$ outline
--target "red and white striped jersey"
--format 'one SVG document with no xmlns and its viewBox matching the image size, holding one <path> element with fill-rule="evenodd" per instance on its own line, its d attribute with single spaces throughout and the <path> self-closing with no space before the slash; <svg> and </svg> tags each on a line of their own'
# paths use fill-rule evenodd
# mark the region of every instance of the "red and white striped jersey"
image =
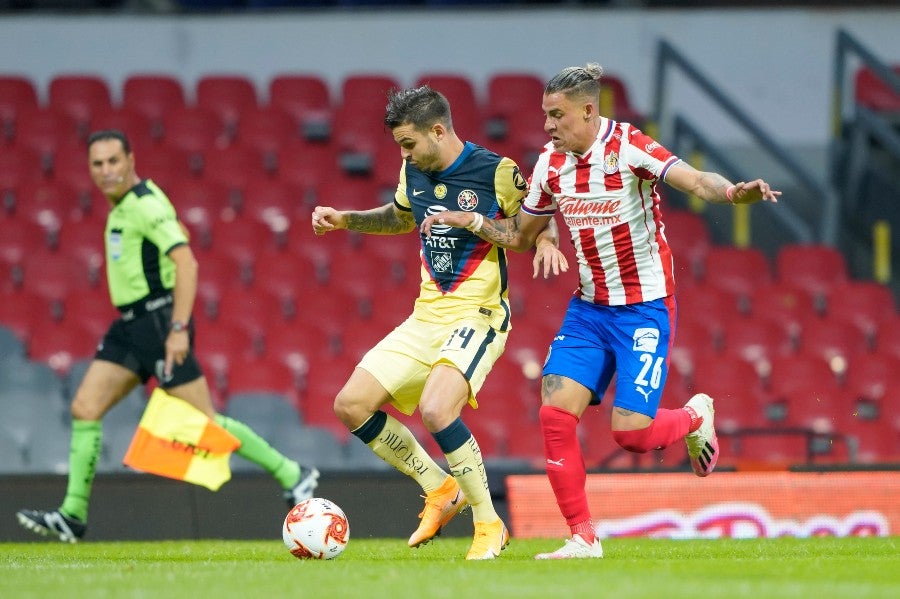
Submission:
<svg viewBox="0 0 900 599">
<path fill-rule="evenodd" d="M 521 209 L 532 215 L 549 215 L 560 211 L 569 230 L 578 260 L 580 285 L 577 293 L 583 300 L 604 305 L 622 305 L 650 301 L 674 293 L 673 261 L 659 210 L 660 199 L 655 185 L 679 159 L 657 142 L 630 124 L 601 118 L 599 136 L 585 155 L 557 152 L 548 143 L 535 165 L 529 192 Z"/>
</svg>

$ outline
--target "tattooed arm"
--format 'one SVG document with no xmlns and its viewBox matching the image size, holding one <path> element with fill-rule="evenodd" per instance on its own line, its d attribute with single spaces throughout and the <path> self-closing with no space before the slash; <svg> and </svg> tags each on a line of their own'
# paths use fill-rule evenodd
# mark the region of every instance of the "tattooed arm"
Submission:
<svg viewBox="0 0 900 599">
<path fill-rule="evenodd" d="M 775 202 L 780 195 L 780 191 L 771 190 L 770 185 L 761 179 L 733 184 L 719 174 L 712 172 L 699 171 L 688 164 L 683 162 L 678 162 L 666 172 L 665 182 L 683 192 L 691 194 L 711 203 L 751 204 L 761 200 Z"/>
<path fill-rule="evenodd" d="M 393 204 L 387 204 L 381 207 L 363 211 L 341 211 L 325 206 L 316 206 L 312 213 L 312 226 L 316 235 L 321 235 L 336 230 L 345 229 L 372 234 L 392 235 L 407 233 L 415 229 L 414 217 L 411 212 L 401 211 Z"/>
<path fill-rule="evenodd" d="M 516 251 L 524 251 L 539 244 L 549 243 L 554 247 L 558 247 L 558 231 L 552 216 L 533 216 L 520 211 L 516 216 L 497 220 L 481 217 L 471 212 L 455 211 L 446 211 L 427 216 L 419 228 L 423 234 L 430 237 L 432 224 L 440 224 L 458 228 L 466 228 L 485 240 L 502 247 Z"/>
</svg>

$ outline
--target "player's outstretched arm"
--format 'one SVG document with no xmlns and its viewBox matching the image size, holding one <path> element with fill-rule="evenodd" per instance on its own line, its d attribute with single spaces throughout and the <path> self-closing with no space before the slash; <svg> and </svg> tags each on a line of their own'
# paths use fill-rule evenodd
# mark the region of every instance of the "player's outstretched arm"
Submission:
<svg viewBox="0 0 900 599">
<path fill-rule="evenodd" d="M 700 171 L 683 162 L 679 162 L 671 167 L 666 174 L 665 182 L 679 190 L 696 196 L 708 202 L 714 203 L 750 204 L 761 201 L 777 202 L 781 192 L 772 190 L 769 184 L 761 179 L 744 182 L 732 183 L 717 173 Z"/>
<path fill-rule="evenodd" d="M 416 228 L 412 212 L 402 211 L 392 204 L 387 204 L 381 207 L 363 211 L 339 211 L 329 207 L 316 206 L 312 214 L 312 224 L 315 234 L 320 235 L 336 230 L 343 229 L 372 234 L 380 234 L 387 235 L 408 233 Z"/>
</svg>

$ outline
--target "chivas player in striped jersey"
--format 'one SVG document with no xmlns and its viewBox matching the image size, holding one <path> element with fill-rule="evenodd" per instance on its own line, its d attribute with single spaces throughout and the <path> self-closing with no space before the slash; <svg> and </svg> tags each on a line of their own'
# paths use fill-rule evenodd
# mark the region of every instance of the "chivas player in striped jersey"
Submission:
<svg viewBox="0 0 900 599">
<path fill-rule="evenodd" d="M 586 476 L 583 458 L 576 436 L 576 426 L 587 405 L 599 403 L 613 376 L 617 374 L 611 428 L 618 445 L 639 454 L 685 439 L 694 473 L 702 477 L 712 473 L 719 455 L 713 420 L 713 401 L 707 394 L 696 394 L 680 409 L 658 408 L 668 370 L 668 355 L 673 339 L 676 309 L 672 254 L 666 239 L 656 184 L 660 181 L 712 203 L 751 204 L 761 200 L 775 202 L 780 194 L 761 179 L 733 184 L 717 173 L 696 171 L 631 124 L 617 122 L 598 114 L 601 68 L 596 63 L 562 69 L 546 84 L 542 105 L 550 141 L 537 161 L 522 209 L 515 217 L 478 223 L 466 212 L 443 212 L 426 219 L 421 228 L 427 236 L 433 223 L 468 228 L 484 239 L 516 251 L 529 247 L 548 220 L 558 211 L 567 225 L 578 258 L 580 283 L 551 346 L 543 371 L 541 420 L 549 478 L 562 513 L 573 534 L 558 551 L 537 555 L 538 559 L 602 557 L 602 549 L 593 526 L 584 487 Z"/>
</svg>

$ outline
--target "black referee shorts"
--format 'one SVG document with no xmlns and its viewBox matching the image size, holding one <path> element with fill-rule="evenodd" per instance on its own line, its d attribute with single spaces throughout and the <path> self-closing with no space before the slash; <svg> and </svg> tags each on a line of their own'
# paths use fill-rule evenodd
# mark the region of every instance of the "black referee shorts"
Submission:
<svg viewBox="0 0 900 599">
<path fill-rule="evenodd" d="M 167 305 L 129 320 L 117 319 L 111 325 L 97 349 L 94 358 L 118 364 L 132 371 L 145 383 L 154 375 L 162 388 L 168 388 L 191 382 L 204 375 L 194 352 L 194 329 L 193 320 L 189 324 L 188 328 L 190 335 L 190 351 L 181 365 L 173 363 L 172 372 L 168 378 L 164 376 L 165 354 L 165 341 L 169 333 L 172 314 L 172 305 Z"/>
</svg>

